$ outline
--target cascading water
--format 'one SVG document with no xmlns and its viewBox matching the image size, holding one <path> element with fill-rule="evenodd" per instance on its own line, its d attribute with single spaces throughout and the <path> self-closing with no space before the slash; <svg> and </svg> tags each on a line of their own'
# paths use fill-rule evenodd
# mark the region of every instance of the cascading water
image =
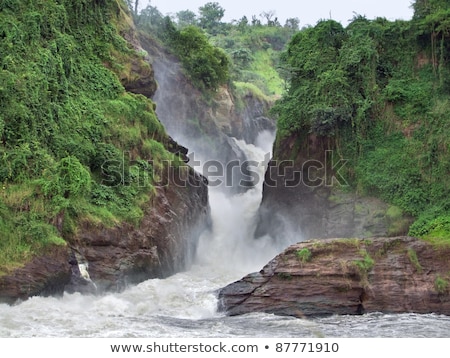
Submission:
<svg viewBox="0 0 450 358">
<path fill-rule="evenodd" d="M 14 306 L 0 305 L 0 337 L 130 337 L 177 338 L 214 337 L 218 338 L 237 337 L 387 337 L 447 337 L 450 326 L 450 317 L 411 314 L 399 315 L 372 314 L 363 316 L 337 317 L 309 320 L 275 316 L 261 313 L 229 318 L 217 312 L 216 290 L 252 271 L 258 270 L 281 249 L 272 245 L 270 240 L 251 240 L 254 227 L 254 215 L 261 199 L 261 181 L 255 187 L 243 193 L 232 195 L 226 194 L 219 188 L 212 188 L 210 194 L 211 211 L 213 222 L 212 228 L 200 238 L 197 260 L 189 270 L 165 279 L 153 279 L 129 288 L 122 292 L 100 295 L 65 294 L 62 298 L 35 297 Z M 251 158 L 262 163 L 268 150 L 236 140 L 237 145 Z M 259 139 L 266 137 L 264 142 L 269 146 L 268 134 L 264 132 Z"/>
<path fill-rule="evenodd" d="M 276 316 L 260 313 L 234 317 L 228 317 L 217 311 L 217 290 L 253 271 L 257 271 L 288 244 L 290 240 L 275 246 L 269 237 L 253 240 L 255 215 L 261 200 L 262 179 L 264 174 L 264 163 L 268 160 L 274 134 L 263 130 L 258 135 L 254 145 L 239 140 L 226 138 L 227 142 L 223 141 L 231 152 L 235 149 L 259 165 L 250 169 L 257 174 L 255 186 L 237 193 L 217 187 L 210 187 L 210 201 L 212 220 L 212 228 L 200 237 L 196 260 L 188 271 L 179 273 L 166 279 L 153 279 L 128 288 L 124 292 L 99 295 L 65 294 L 62 298 L 48 297 L 35 297 L 14 306 L 0 304 L 0 337 L 150 337 L 154 338 L 173 337 L 201 338 L 254 337 L 379 337 L 447 337 L 450 330 L 450 317 L 445 316 L 408 314 L 398 315 L 374 314 L 346 317 L 338 316 L 309 320 Z M 189 100 L 179 97 L 174 86 L 178 86 L 178 73 L 174 74 L 173 81 L 168 80 L 167 73 L 178 71 L 176 66 L 167 68 L 168 62 L 161 60 L 154 63 L 155 73 L 160 84 L 158 98 L 166 103 L 158 103 L 160 118 L 168 128 L 177 129 L 177 123 L 165 124 L 163 111 L 178 108 L 169 99 L 178 100 L 180 105 L 189 106 Z M 184 145 L 194 149 L 196 145 L 185 138 L 183 128 L 177 133 L 170 133 Z M 86 264 L 80 268 L 86 279 L 89 278 Z M 209 158 L 196 152 L 202 164 Z M 175 113 L 166 113 L 168 120 Z M 180 122 L 190 119 L 186 116 Z"/>
</svg>

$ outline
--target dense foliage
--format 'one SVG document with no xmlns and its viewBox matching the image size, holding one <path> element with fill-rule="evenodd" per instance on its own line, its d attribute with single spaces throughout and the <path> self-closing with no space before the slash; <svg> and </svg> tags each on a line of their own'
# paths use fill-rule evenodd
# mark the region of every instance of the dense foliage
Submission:
<svg viewBox="0 0 450 358">
<path fill-rule="evenodd" d="M 413 21 L 399 21 L 391 22 L 384 19 L 369 20 L 357 15 L 346 28 L 331 20 L 319 22 L 316 26 L 304 29 L 294 36 L 282 57 L 282 66 L 290 75 L 288 91 L 272 110 L 278 117 L 279 138 L 306 132 L 330 138 L 341 156 L 351 160 L 346 175 L 355 188 L 364 193 L 379 196 L 417 218 L 409 231 L 413 235 L 430 238 L 450 238 L 450 139 L 448 129 L 450 125 L 450 63 L 450 24 L 449 1 L 417 1 L 414 6 L 417 12 Z"/>
<path fill-rule="evenodd" d="M 253 16 L 251 22 L 245 17 L 230 23 L 221 22 L 226 11 L 216 2 L 209 2 L 198 9 L 198 14 L 191 10 L 180 11 L 173 17 L 164 16 L 156 7 L 149 5 L 135 16 L 136 22 L 141 30 L 149 35 L 157 37 L 180 58 L 187 76 L 197 88 L 203 91 L 215 91 L 219 86 L 232 82 L 241 88 L 250 88 L 246 84 L 251 84 L 268 96 L 281 95 L 284 83 L 276 69 L 280 52 L 299 27 L 299 20 L 295 18 L 288 19 L 285 25 L 281 26 L 273 12 L 263 12 L 259 17 Z"/>
<path fill-rule="evenodd" d="M 155 116 L 153 103 L 142 96 L 126 93 L 119 79 L 130 75 L 128 63 L 140 61 L 140 57 L 118 33 L 127 25 L 126 10 L 120 1 L 22 0 L 0 0 L 0 260 L 0 271 L 28 259 L 34 253 L 50 244 L 64 244 L 63 238 L 70 240 L 80 222 L 86 221 L 110 224 L 124 220 L 137 224 L 143 215 L 140 204 L 152 194 L 154 168 L 148 161 L 153 159 L 156 167 L 162 159 L 172 157 L 160 143 L 166 140 L 165 131 Z M 143 172 L 148 176 L 142 180 Z"/>
<path fill-rule="evenodd" d="M 186 19 L 186 26 L 179 29 L 169 16 L 164 17 L 156 7 L 149 5 L 136 16 L 136 21 L 141 31 L 148 35 L 158 37 L 164 44 L 169 49 L 178 56 L 183 66 L 186 76 L 192 81 L 193 85 L 205 92 L 210 91 L 214 92 L 220 86 L 226 84 L 228 80 L 229 62 L 228 58 L 224 52 L 211 44 L 205 32 L 199 27 L 193 24 L 188 24 Z"/>
</svg>

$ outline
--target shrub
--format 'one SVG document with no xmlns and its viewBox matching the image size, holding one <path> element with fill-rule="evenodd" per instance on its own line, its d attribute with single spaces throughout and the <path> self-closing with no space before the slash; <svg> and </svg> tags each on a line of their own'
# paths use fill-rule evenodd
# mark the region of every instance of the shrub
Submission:
<svg viewBox="0 0 450 358">
<path fill-rule="evenodd" d="M 311 251 L 307 248 L 304 248 L 300 250 L 297 250 L 296 255 L 299 260 L 303 263 L 309 262 L 311 260 L 312 256 L 312 255 Z"/>
</svg>

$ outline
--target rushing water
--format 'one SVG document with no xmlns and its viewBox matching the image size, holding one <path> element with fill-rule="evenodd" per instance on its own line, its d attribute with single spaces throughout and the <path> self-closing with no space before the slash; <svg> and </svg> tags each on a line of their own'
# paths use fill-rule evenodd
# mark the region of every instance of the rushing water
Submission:
<svg viewBox="0 0 450 358">
<path fill-rule="evenodd" d="M 283 248 L 273 247 L 269 238 L 256 241 L 251 240 L 255 214 L 261 199 L 261 182 L 256 187 L 242 194 L 228 196 L 217 189 L 211 189 L 210 197 L 213 225 L 211 232 L 206 232 L 200 239 L 197 262 L 188 270 L 163 280 L 158 279 L 150 280 L 129 288 L 123 292 L 97 296 L 66 294 L 61 298 L 51 298 L 35 297 L 14 306 L 0 305 L 0 337 L 119 337 L 188 338 L 267 337 L 278 338 L 301 337 L 450 337 L 450 316 L 404 314 L 400 315 L 372 314 L 361 316 L 338 316 L 309 320 L 263 314 L 253 314 L 235 317 L 229 317 L 217 312 L 216 290 L 250 272 L 257 271 Z M 267 150 L 237 141 L 238 145 L 253 159 L 263 161 Z"/>
</svg>

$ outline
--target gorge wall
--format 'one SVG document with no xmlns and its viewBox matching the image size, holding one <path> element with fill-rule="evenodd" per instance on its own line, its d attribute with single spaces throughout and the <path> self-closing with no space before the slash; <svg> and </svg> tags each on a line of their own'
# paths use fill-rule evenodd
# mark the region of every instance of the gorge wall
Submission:
<svg viewBox="0 0 450 358">
<path fill-rule="evenodd" d="M 60 28 L 52 24 L 56 39 L 64 38 L 78 48 L 79 57 L 88 64 L 77 71 L 95 68 L 97 79 L 94 75 L 86 88 L 74 81 L 79 79 L 71 71 L 61 74 L 73 98 L 77 99 L 79 94 L 92 97 L 91 108 L 101 120 L 90 128 L 90 135 L 97 133 L 95 140 L 89 139 L 92 144 L 93 159 L 82 160 L 83 142 L 76 145 L 72 161 L 79 163 L 80 172 L 86 177 L 86 188 L 78 191 L 87 197 L 64 194 L 65 208 L 51 209 L 57 212 L 46 216 L 49 224 L 40 222 L 55 236 L 59 236 L 57 244 L 41 245 L 19 262 L 0 267 L 0 301 L 10 303 L 37 295 L 52 295 L 72 292 L 95 293 L 122 290 L 129 284 L 134 284 L 152 278 L 166 277 L 187 268 L 194 256 L 199 235 L 210 223 L 207 180 L 185 164 L 187 150 L 168 136 L 154 115 L 154 104 L 150 100 L 157 88 L 152 67 L 139 53 L 142 49 L 129 13 L 124 2 L 113 2 L 104 8 L 93 4 L 77 7 L 71 1 L 60 5 L 49 2 L 40 12 L 59 10 L 71 21 Z M 33 197 L 43 201 L 41 188 L 34 189 L 34 182 L 16 183 L 8 177 L 8 188 L 3 187 L 0 205 L 9 218 L 16 220 L 21 215 L 32 215 Z M 119 211 L 125 211 L 120 205 L 130 205 L 129 211 L 143 212 L 139 220 L 124 220 L 107 213 L 110 219 L 104 221 L 91 213 L 99 210 L 105 212 L 118 203 Z M 112 31 L 113 43 L 105 61 L 102 53 L 84 57 L 84 52 L 92 51 L 90 41 L 104 43 L 103 34 L 104 27 Z M 10 192 L 21 185 L 29 185 L 31 193 L 24 210 L 23 205 L 9 199 Z M 28 15 L 27 11 L 4 9 L 12 22 Z M 137 173 L 137 166 L 125 174 L 124 153 L 128 153 L 130 161 L 142 166 Z M 109 89 L 108 84 L 117 91 L 109 97 L 97 97 L 98 88 Z M 34 46 L 39 50 L 55 40 L 43 35 Z M 103 186 L 103 180 L 110 179 L 118 174 L 117 185 Z M 11 149 L 4 140 L 1 149 L 7 159 Z M 69 132 L 78 133 L 76 117 L 68 123 L 74 126 Z M 95 196 L 87 191 L 96 188 L 97 201 L 94 205 L 89 202 Z M 48 197 L 57 196 L 56 186 L 50 186 Z M 139 132 L 135 140 L 124 139 L 135 130 Z M 125 98 L 119 109 L 108 108 L 109 103 L 118 104 Z M 64 134 L 66 143 L 63 147 L 67 153 L 70 138 Z M 101 75 L 110 79 L 111 83 L 101 84 Z M 63 99 L 53 105 L 63 107 L 67 100 Z M 147 178 L 146 183 L 133 182 L 133 174 L 136 180 Z M 45 106 L 46 97 L 43 93 L 40 99 Z M 24 98 L 19 98 L 24 107 L 28 105 Z M 54 145 L 53 141 L 47 141 L 44 147 Z M 105 156 L 100 155 L 102 148 L 107 148 Z M 107 167 L 107 162 L 113 163 L 116 167 Z M 131 113 L 131 121 L 123 120 Z M 78 202 L 86 203 L 80 210 Z M 150 172 L 143 176 L 142 168 Z M 66 178 L 73 179 L 66 172 Z M 94 163 L 103 158 L 104 162 Z M 30 242 L 38 239 L 30 237 Z M 97 29 L 90 35 L 92 28 Z"/>
<path fill-rule="evenodd" d="M 396 208 L 377 198 L 359 195 L 350 186 L 342 174 L 346 166 L 351 165 L 339 156 L 330 138 L 304 133 L 277 140 L 275 144 L 274 155 L 266 173 L 263 190 L 263 197 L 259 213 L 259 223 L 256 233 L 257 237 L 268 235 L 279 240 L 292 233 L 297 233 L 297 240 L 315 238 L 392 236 L 406 234 L 412 219 L 403 214 L 398 214 Z"/>
</svg>

